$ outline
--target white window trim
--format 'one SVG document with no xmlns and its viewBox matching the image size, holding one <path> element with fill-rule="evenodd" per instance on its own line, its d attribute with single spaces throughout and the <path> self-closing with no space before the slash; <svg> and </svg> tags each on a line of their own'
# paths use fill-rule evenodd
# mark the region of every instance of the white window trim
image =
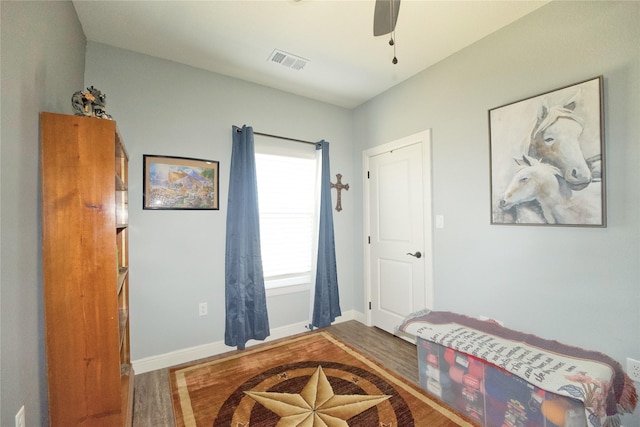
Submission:
<svg viewBox="0 0 640 427">
<path fill-rule="evenodd" d="M 311 287 L 310 283 L 307 283 L 291 285 L 283 285 L 278 287 L 270 288 L 266 287 L 266 297 L 274 296 L 297 293 L 310 291 Z"/>
<path fill-rule="evenodd" d="M 266 296 L 289 294 L 308 291 L 310 289 L 311 273 L 302 273 L 284 277 L 265 278 Z"/>
</svg>

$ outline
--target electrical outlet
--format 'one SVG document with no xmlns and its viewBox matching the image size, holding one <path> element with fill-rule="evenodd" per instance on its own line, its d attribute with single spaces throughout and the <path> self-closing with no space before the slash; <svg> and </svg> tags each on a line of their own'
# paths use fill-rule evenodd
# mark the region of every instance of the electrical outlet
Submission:
<svg viewBox="0 0 640 427">
<path fill-rule="evenodd" d="M 199 314 L 200 316 L 204 316 L 208 314 L 208 307 L 206 302 L 203 302 L 199 304 Z"/>
<path fill-rule="evenodd" d="M 627 357 L 627 373 L 628 375 L 633 381 L 640 382 L 640 361 Z"/>
<path fill-rule="evenodd" d="M 24 406 L 22 406 L 15 416 L 15 427 L 26 427 L 25 416 L 25 410 Z"/>
</svg>

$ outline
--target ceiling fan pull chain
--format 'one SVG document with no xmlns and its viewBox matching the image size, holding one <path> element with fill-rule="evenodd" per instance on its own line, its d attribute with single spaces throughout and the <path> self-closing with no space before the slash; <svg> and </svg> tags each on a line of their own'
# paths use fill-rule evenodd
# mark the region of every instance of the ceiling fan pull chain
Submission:
<svg viewBox="0 0 640 427">
<path fill-rule="evenodd" d="M 389 34 L 388 44 L 393 47 L 393 56 L 392 63 L 397 65 L 398 61 L 396 54 L 396 45 L 397 43 L 395 30 L 401 0 L 375 0 L 374 19 L 374 27 L 373 32 L 374 36 L 380 36 Z M 388 19 L 388 27 L 386 24 Z"/>
<path fill-rule="evenodd" d="M 390 34 L 390 39 L 389 43 L 392 47 L 394 45 L 394 41 L 393 36 L 394 36 L 393 15 L 393 1 L 395 0 L 391 0 L 390 2 L 389 0 L 389 27 L 391 31 Z"/>
<path fill-rule="evenodd" d="M 391 36 L 389 43 L 389 45 L 394 47 L 393 48 L 394 56 L 392 62 L 395 66 L 398 62 L 396 55 L 396 50 L 394 38 L 395 38 L 395 29 L 393 24 L 394 20 L 393 14 L 394 8 L 394 4 L 395 0 L 391 0 L 389 3 L 390 9 L 390 14 L 389 12 L 390 20 Z"/>
<path fill-rule="evenodd" d="M 390 43 L 393 47 L 394 56 L 392 62 L 394 65 L 398 63 L 398 60 L 396 56 L 396 47 L 394 39 L 395 37 L 395 29 L 392 33 L 392 37 Z"/>
</svg>

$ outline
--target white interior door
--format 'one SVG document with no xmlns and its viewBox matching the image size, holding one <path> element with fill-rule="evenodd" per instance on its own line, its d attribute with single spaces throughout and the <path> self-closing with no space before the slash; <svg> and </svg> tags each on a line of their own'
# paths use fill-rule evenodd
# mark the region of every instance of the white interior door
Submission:
<svg viewBox="0 0 640 427">
<path fill-rule="evenodd" d="M 430 133 L 426 131 L 365 152 L 365 162 L 368 166 L 368 186 L 366 208 L 368 212 L 368 267 L 370 314 L 370 324 L 392 333 L 409 313 L 432 307 L 432 281 L 430 167 Z"/>
</svg>

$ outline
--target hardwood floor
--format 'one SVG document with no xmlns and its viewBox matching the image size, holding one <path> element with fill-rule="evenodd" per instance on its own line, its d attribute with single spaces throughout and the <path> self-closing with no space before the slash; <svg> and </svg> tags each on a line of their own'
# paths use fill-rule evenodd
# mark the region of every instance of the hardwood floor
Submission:
<svg viewBox="0 0 640 427">
<path fill-rule="evenodd" d="M 406 378 L 413 383 L 419 384 L 417 354 L 415 345 L 377 328 L 366 326 L 353 320 L 329 326 L 325 330 L 382 365 Z M 169 383 L 168 369 L 162 369 L 135 376 L 134 413 L 133 427 L 175 427 L 173 416 Z"/>
</svg>

